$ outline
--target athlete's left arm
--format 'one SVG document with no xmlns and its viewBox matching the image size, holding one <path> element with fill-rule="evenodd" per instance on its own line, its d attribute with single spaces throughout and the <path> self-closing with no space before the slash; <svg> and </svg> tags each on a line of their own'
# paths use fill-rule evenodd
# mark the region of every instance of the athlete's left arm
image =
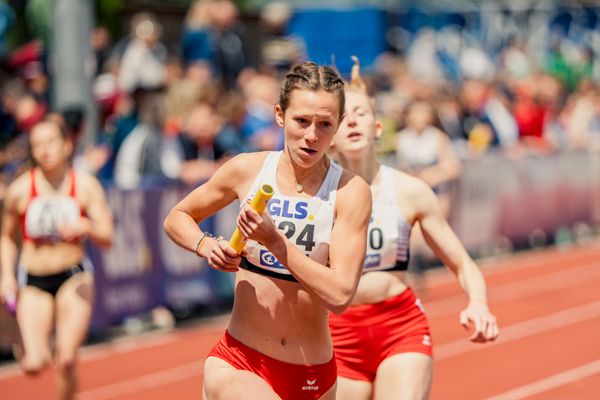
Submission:
<svg viewBox="0 0 600 400">
<path fill-rule="evenodd" d="M 460 313 L 460 321 L 466 328 L 470 322 L 474 324 L 475 330 L 470 339 L 476 342 L 484 342 L 495 339 L 499 333 L 495 317 L 489 310 L 487 303 L 486 282 L 480 269 L 469 255 L 464 247 L 448 223 L 442 211 L 437 198 L 430 188 L 422 182 L 417 182 L 411 192 L 411 199 L 416 208 L 416 219 L 419 223 L 424 237 L 429 246 L 442 261 L 456 275 L 460 285 L 467 295 L 469 300 L 467 308 Z"/>
<path fill-rule="evenodd" d="M 80 175 L 80 181 L 86 194 L 85 209 L 87 216 L 82 218 L 81 231 L 82 229 L 82 235 L 89 238 L 97 245 L 103 247 L 108 247 L 112 244 L 113 232 L 114 230 L 112 213 L 107 202 L 105 193 L 103 188 L 96 178 L 90 175 Z"/>
</svg>

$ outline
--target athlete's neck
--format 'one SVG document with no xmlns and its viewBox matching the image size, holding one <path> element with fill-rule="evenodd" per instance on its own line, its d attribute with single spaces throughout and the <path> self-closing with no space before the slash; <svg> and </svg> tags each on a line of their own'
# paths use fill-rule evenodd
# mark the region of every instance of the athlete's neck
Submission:
<svg viewBox="0 0 600 400">
<path fill-rule="evenodd" d="M 66 166 L 62 166 L 48 170 L 43 170 L 38 167 L 38 169 L 41 173 L 49 185 L 55 190 L 59 191 L 63 184 L 70 168 L 67 164 Z"/>
<path fill-rule="evenodd" d="M 367 154 L 338 154 L 339 160 L 342 166 L 363 178 L 368 184 L 372 184 L 379 170 L 379 163 L 377 162 L 374 150 L 370 150 Z"/>
<path fill-rule="evenodd" d="M 293 171 L 294 175 L 298 181 L 304 181 L 307 177 L 312 176 L 320 171 L 326 171 L 329 166 L 329 161 L 327 157 L 323 156 L 321 160 L 314 165 L 308 168 L 303 168 L 294 163 L 291 159 L 286 151 L 283 152 L 283 162 Z"/>
<path fill-rule="evenodd" d="M 281 162 L 284 166 L 284 168 L 293 180 L 295 180 L 295 191 L 299 193 L 304 191 L 310 187 L 320 186 L 329 168 L 329 159 L 325 156 L 314 165 L 308 168 L 303 168 L 294 163 L 286 150 L 282 155 Z"/>
</svg>

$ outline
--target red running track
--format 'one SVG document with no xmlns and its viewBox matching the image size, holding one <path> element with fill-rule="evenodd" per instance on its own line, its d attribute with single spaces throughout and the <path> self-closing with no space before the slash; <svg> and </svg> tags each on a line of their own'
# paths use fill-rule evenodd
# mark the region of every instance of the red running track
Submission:
<svg viewBox="0 0 600 400">
<path fill-rule="evenodd" d="M 600 332 L 600 243 L 565 250 L 551 249 L 510 256 L 497 260 L 480 262 L 488 283 L 490 304 L 497 316 L 501 327 L 500 338 L 493 344 L 472 344 L 467 339 L 468 335 L 458 322 L 458 314 L 467 302 L 452 275 L 446 270 L 436 270 L 427 275 L 417 291 L 424 303 L 431 324 L 435 355 L 435 369 L 431 400 L 446 400 L 591 399 L 600 399 L 600 347 L 597 342 Z M 227 315 L 187 329 L 168 333 L 151 333 L 84 348 L 81 355 L 81 388 L 77 398 L 83 400 L 127 399 L 131 400 L 176 399 L 197 399 L 201 397 L 202 363 L 208 351 L 221 335 L 227 323 Z M 5 399 L 50 399 L 54 394 L 53 373 L 50 369 L 37 378 L 24 378 L 14 363 L 0 368 L 0 398 Z"/>
</svg>

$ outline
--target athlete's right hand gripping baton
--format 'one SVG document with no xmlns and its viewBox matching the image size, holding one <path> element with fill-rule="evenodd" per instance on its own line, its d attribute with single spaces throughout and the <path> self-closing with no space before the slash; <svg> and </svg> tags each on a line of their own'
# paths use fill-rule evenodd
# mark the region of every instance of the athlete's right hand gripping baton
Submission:
<svg viewBox="0 0 600 400">
<path fill-rule="evenodd" d="M 274 193 L 272 186 L 264 183 L 257 191 L 253 197 L 249 205 L 252 208 L 260 214 L 264 214 L 263 213 L 267 205 Z M 229 245 L 239 253 L 241 253 L 247 243 L 245 239 L 237 227 L 234 232 L 229 241 Z"/>
</svg>

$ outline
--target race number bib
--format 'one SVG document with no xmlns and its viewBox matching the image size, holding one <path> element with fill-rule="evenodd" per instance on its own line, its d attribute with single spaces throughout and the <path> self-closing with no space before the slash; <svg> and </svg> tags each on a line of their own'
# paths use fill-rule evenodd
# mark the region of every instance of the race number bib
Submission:
<svg viewBox="0 0 600 400">
<path fill-rule="evenodd" d="M 367 240 L 367 250 L 363 267 L 364 270 L 374 270 L 391 266 L 395 264 L 396 260 L 398 234 L 397 221 L 393 218 L 387 218 L 383 215 L 372 215 L 369 226 Z"/>
<path fill-rule="evenodd" d="M 49 198 L 35 197 L 28 206 L 25 223 L 25 227 L 29 236 L 38 239 L 56 240 L 60 238 L 58 231 L 61 226 L 66 225 L 75 225 L 79 223 L 80 219 L 80 208 L 78 203 L 71 197 L 63 197 Z"/>
<path fill-rule="evenodd" d="M 326 263 L 328 258 L 328 248 L 333 220 L 332 204 L 317 198 L 299 198 L 283 196 L 271 199 L 266 210 L 272 218 L 277 229 L 285 235 L 287 239 L 300 249 L 303 253 L 321 263 Z M 291 274 L 273 254 L 260 244 L 250 240 L 246 247 L 247 259 L 254 265 L 264 269 L 283 274 Z"/>
</svg>

